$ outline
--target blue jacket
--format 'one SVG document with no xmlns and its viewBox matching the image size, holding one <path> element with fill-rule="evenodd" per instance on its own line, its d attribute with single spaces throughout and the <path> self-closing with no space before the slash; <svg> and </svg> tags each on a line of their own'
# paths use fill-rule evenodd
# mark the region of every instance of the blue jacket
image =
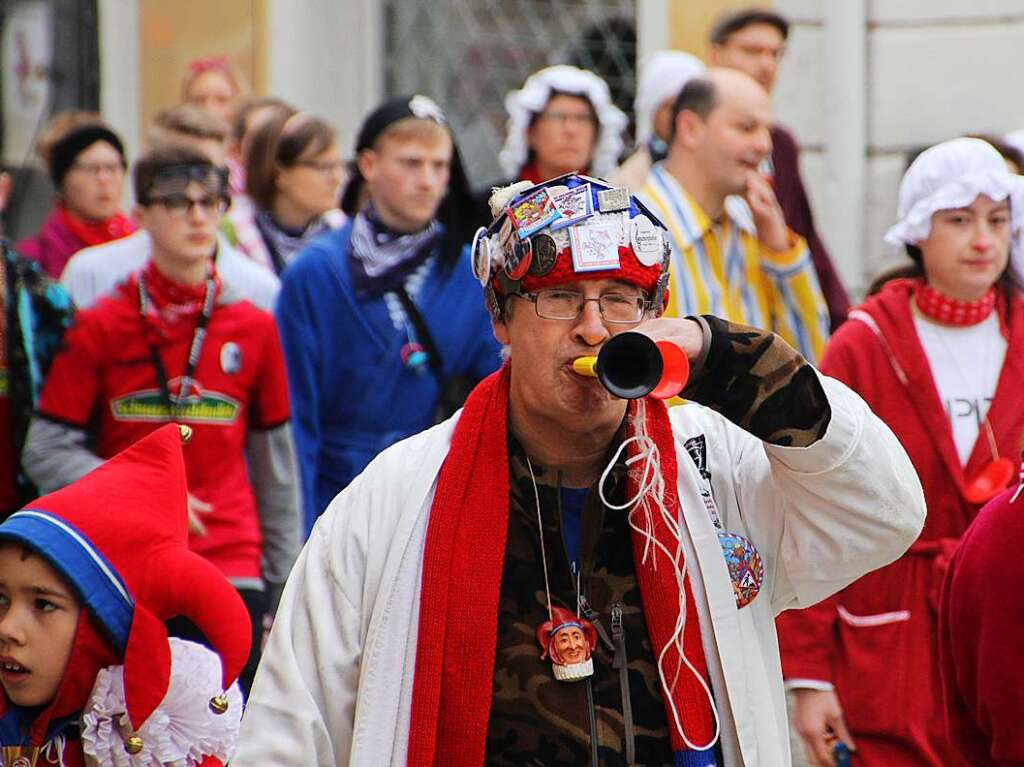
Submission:
<svg viewBox="0 0 1024 767">
<path fill-rule="evenodd" d="M 404 366 L 400 349 L 411 340 L 405 329 L 395 328 L 383 297 L 357 299 L 352 288 L 348 258 L 351 224 L 314 239 L 283 272 L 276 314 L 288 371 L 292 419 L 303 489 L 306 535 L 332 498 L 353 480 L 381 450 L 432 425 L 441 385 L 426 364 L 415 371 Z M 463 375 L 480 380 L 500 365 L 500 348 L 493 336 L 480 285 L 474 280 L 467 251 L 453 269 L 434 263 L 414 300 L 440 351 L 446 376 Z"/>
</svg>

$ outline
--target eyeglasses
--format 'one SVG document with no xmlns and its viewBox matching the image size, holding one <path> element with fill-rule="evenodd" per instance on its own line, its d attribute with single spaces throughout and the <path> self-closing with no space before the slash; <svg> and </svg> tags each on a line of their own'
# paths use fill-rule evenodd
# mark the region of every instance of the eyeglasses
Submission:
<svg viewBox="0 0 1024 767">
<path fill-rule="evenodd" d="M 589 113 L 570 113 L 557 110 L 542 112 L 540 116 L 545 119 L 563 126 L 567 124 L 572 124 L 576 126 L 591 126 L 595 124 L 594 116 Z"/>
<path fill-rule="evenodd" d="M 104 172 L 111 176 L 119 176 L 124 174 L 125 170 L 124 166 L 118 162 L 107 162 L 109 163 L 95 162 L 91 163 L 85 162 L 74 162 L 71 167 L 93 177 L 97 177 Z"/>
<path fill-rule="evenodd" d="M 334 173 L 342 174 L 345 170 L 347 165 L 346 161 L 342 159 L 331 161 L 300 161 L 295 164 L 297 165 L 314 169 L 322 175 L 327 176 Z"/>
<path fill-rule="evenodd" d="M 553 288 L 540 290 L 532 293 L 524 292 L 515 294 L 534 304 L 537 315 L 541 318 L 555 320 L 575 320 L 582 314 L 585 304 L 589 302 L 597 302 L 602 319 L 609 323 L 622 324 L 629 324 L 641 321 L 648 306 L 648 300 L 643 294 L 606 292 L 598 298 L 584 298 L 583 294 L 577 291 Z"/>
<path fill-rule="evenodd" d="M 183 194 L 177 194 L 152 198 L 149 204 L 158 204 L 163 206 L 171 217 L 184 219 L 194 206 L 198 207 L 206 217 L 220 216 L 226 208 L 226 202 L 221 196 L 207 195 L 197 199 L 191 198 Z"/>
</svg>

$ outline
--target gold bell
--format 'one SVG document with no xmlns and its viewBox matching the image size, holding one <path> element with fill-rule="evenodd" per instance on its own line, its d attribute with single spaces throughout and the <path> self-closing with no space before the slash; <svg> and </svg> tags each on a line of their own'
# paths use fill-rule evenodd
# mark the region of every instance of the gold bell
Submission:
<svg viewBox="0 0 1024 767">
<path fill-rule="evenodd" d="M 210 699 L 209 703 L 209 707 L 212 712 L 219 715 L 226 713 L 229 708 L 229 702 L 227 698 L 224 694 L 220 694 Z"/>
<path fill-rule="evenodd" d="M 144 744 L 142 739 L 138 734 L 134 734 L 125 739 L 124 746 L 125 750 L 128 754 L 135 755 L 141 752 Z"/>
<path fill-rule="evenodd" d="M 183 445 L 188 444 L 192 437 L 193 431 L 188 425 L 184 424 L 178 424 L 181 441 Z"/>
</svg>

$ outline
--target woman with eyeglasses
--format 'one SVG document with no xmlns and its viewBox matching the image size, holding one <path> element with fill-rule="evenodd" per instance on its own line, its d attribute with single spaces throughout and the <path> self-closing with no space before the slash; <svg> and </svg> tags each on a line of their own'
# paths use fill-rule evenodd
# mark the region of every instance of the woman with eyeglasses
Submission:
<svg viewBox="0 0 1024 767">
<path fill-rule="evenodd" d="M 535 184 L 569 173 L 582 173 L 605 178 L 614 172 L 624 148 L 622 135 L 628 121 L 624 113 L 612 103 L 610 91 L 604 80 L 592 72 L 567 65 L 556 65 L 539 70 L 528 77 L 521 89 L 510 92 L 504 100 L 508 116 L 506 140 L 498 158 L 506 178 L 479 193 L 482 203 L 488 198 L 492 187 L 525 180 Z"/>
<path fill-rule="evenodd" d="M 340 188 L 346 177 L 345 164 L 337 146 L 334 128 L 324 120 L 304 112 L 280 114 L 256 129 L 252 136 L 246 161 L 247 192 L 253 206 L 252 218 L 260 237 L 239 242 L 239 247 L 251 258 L 280 273 L 300 250 L 317 235 L 340 226 L 346 219 L 338 208 Z"/>
<path fill-rule="evenodd" d="M 21 254 L 40 263 L 42 269 L 52 277 L 59 278 L 67 261 L 78 251 L 88 246 L 101 244 L 127 236 L 137 229 L 137 225 L 119 210 L 125 178 L 126 162 L 123 145 L 120 138 L 96 116 L 80 113 L 56 117 L 50 131 L 58 136 L 55 140 L 45 137 L 38 150 L 46 165 L 56 190 L 56 198 L 54 206 L 37 234 L 18 243 L 15 248 Z"/>
<path fill-rule="evenodd" d="M 849 385 L 893 431 L 909 454 L 923 487 L 929 513 L 922 533 L 904 556 L 858 580 L 834 596 L 808 609 L 784 613 L 778 622 L 784 676 L 795 697 L 793 724 L 804 742 L 810 765 L 832 767 L 838 740 L 857 753 L 853 762 L 864 767 L 944 767 L 963 763 L 954 752 L 947 727 L 940 680 L 937 611 L 939 591 L 949 558 L 982 505 L 1008 487 L 1020 468 L 1018 447 L 1024 423 L 1024 186 L 992 145 L 976 138 L 958 138 L 931 147 L 917 157 L 903 176 L 899 191 L 898 222 L 886 233 L 886 243 L 903 248 L 911 262 L 879 278 L 866 299 L 832 337 L 819 364 L 822 372 Z M 992 579 L 992 590 L 1016 588 L 1016 584 Z M 971 765 L 989 764 L 972 758 Z"/>
</svg>

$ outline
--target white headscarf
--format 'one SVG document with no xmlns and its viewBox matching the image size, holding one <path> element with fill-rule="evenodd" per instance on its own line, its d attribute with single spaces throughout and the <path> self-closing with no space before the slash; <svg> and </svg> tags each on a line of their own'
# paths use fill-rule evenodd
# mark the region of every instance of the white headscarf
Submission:
<svg viewBox="0 0 1024 767">
<path fill-rule="evenodd" d="M 677 96 L 689 80 L 703 73 L 706 69 L 705 64 L 695 56 L 681 51 L 667 50 L 657 52 L 651 56 L 641 70 L 634 105 L 634 111 L 637 124 L 637 144 L 644 144 L 653 132 L 653 120 L 655 112 L 664 102 Z"/>
<path fill-rule="evenodd" d="M 527 162 L 529 151 L 527 133 L 533 115 L 542 112 L 554 91 L 586 97 L 593 107 L 598 120 L 597 142 L 589 170 L 592 175 L 603 177 L 614 171 L 623 148 L 622 133 L 628 122 L 626 115 L 613 104 L 607 84 L 593 72 L 566 65 L 557 65 L 542 69 L 529 76 L 521 89 L 509 92 L 504 102 L 509 115 L 506 140 L 499 154 L 499 161 L 504 172 L 510 176 L 516 176 Z"/>
<path fill-rule="evenodd" d="M 968 207 L 982 194 L 995 201 L 1009 200 L 1011 216 L 1010 264 L 1019 282 L 1024 283 L 1024 179 L 1011 173 L 999 152 L 984 140 L 972 138 L 956 138 L 931 147 L 920 154 L 906 171 L 900 184 L 898 210 L 899 221 L 888 230 L 884 238 L 885 242 L 893 246 L 914 245 L 929 236 L 932 215 L 938 211 Z"/>
</svg>

